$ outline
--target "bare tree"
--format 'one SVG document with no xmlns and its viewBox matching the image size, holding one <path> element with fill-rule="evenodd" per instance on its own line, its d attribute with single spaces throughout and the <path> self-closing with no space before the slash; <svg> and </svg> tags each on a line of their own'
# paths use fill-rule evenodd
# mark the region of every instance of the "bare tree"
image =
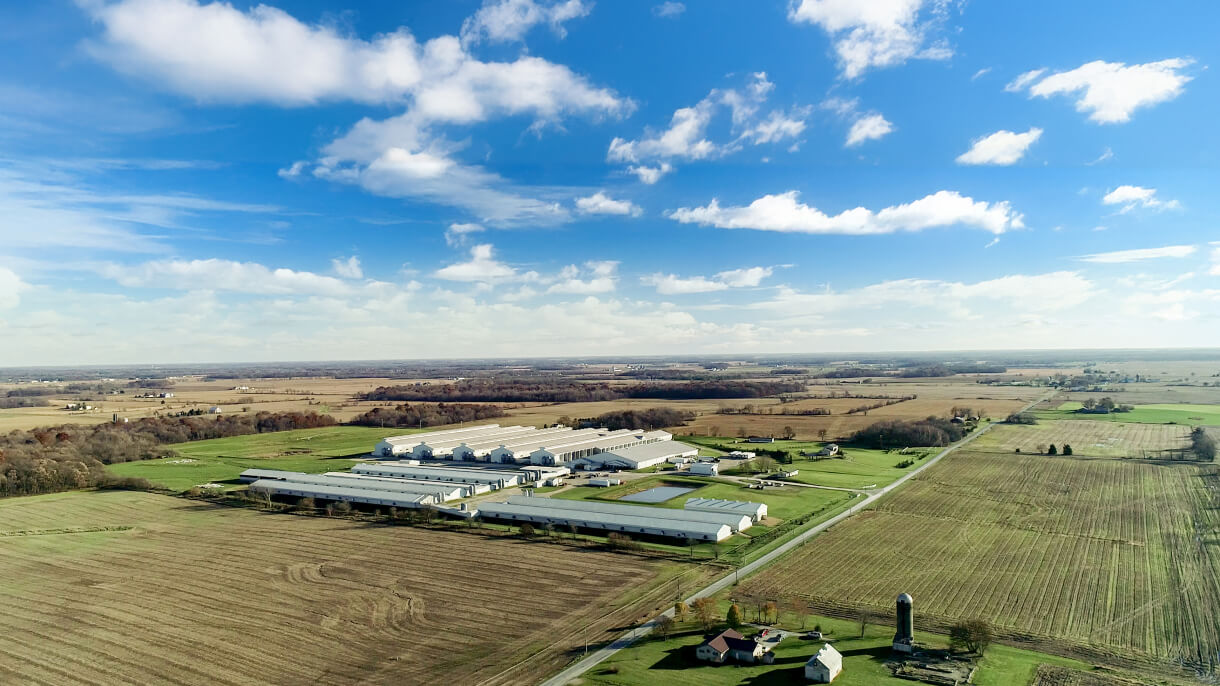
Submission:
<svg viewBox="0 0 1220 686">
<path fill-rule="evenodd" d="M 793 439 L 795 436 L 795 429 L 791 426 L 784 426 L 783 429 L 783 437 L 786 439 Z"/>
<path fill-rule="evenodd" d="M 871 612 L 865 608 L 860 608 L 857 616 L 859 624 L 859 637 L 864 639 L 866 628 L 872 619 Z"/>
<path fill-rule="evenodd" d="M 705 630 L 710 630 L 716 625 L 717 619 L 716 603 L 712 598 L 704 597 L 695 600 L 693 604 L 696 616 Z"/>
<path fill-rule="evenodd" d="M 825 441 L 828 434 L 828 430 L 823 428 L 817 431 L 817 436 L 820 441 Z"/>
<path fill-rule="evenodd" d="M 674 626 L 674 619 L 673 619 L 667 615 L 661 615 L 656 621 L 656 631 L 663 639 L 668 637 Z"/>
</svg>

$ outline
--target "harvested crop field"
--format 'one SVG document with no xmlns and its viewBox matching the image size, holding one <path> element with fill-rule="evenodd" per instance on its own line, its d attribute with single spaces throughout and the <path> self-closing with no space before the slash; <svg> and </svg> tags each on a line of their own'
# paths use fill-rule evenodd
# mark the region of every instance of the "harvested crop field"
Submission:
<svg viewBox="0 0 1220 686">
<path fill-rule="evenodd" d="M 870 607 L 891 614 L 893 598 L 902 591 L 914 595 L 917 626 L 942 627 L 954 619 L 983 617 L 1008 637 L 1027 638 L 1049 646 L 1164 661 L 1180 661 L 1215 669 L 1220 644 L 1220 574 L 1220 468 L 1214 465 L 1172 464 L 971 453 L 951 455 L 869 510 L 826 532 L 756 577 L 759 584 L 778 593 L 797 593 L 826 608 Z"/>
<path fill-rule="evenodd" d="M 152 494 L 128 492 L 79 492 L 0 501 L 0 636 L 1 681 L 26 684 L 164 683 L 169 684 L 532 683 L 567 660 L 563 653 L 584 639 L 581 629 L 592 620 L 600 629 L 638 619 L 631 609 L 599 621 L 616 601 L 664 572 L 662 564 L 635 557 L 513 539 L 404 527 L 390 528 L 344 520 L 268 514 Z M 502 671 L 560 639 L 564 643 L 541 653 L 519 670 Z M 588 634 L 592 643 L 604 637 L 596 629 Z"/>
<path fill-rule="evenodd" d="M 1143 457 L 1146 453 L 1185 448 L 1191 427 L 1181 425 L 1101 422 L 1088 420 L 1045 420 L 1033 425 L 998 425 L 972 443 L 972 450 L 1011 453 L 1018 449 L 1024 453 L 1038 452 L 1038 447 L 1053 444 L 1060 448 L 1066 443 L 1071 446 L 1075 455 L 1107 457 Z"/>
</svg>

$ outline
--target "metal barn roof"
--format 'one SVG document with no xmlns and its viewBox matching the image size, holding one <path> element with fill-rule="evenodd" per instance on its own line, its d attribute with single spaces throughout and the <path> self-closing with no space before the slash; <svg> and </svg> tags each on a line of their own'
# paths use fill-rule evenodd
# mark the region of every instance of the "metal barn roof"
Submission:
<svg viewBox="0 0 1220 686">
<path fill-rule="evenodd" d="M 660 519 L 649 516 L 604 513 L 586 510 L 562 509 L 540 507 L 535 504 L 508 503 L 482 503 L 479 507 L 480 516 L 541 522 L 547 522 L 613 531 L 620 531 L 672 537 L 719 541 L 729 537 L 732 531 L 727 524 L 678 520 Z M 530 498 L 531 501 L 548 500 L 544 498 Z"/>
<path fill-rule="evenodd" d="M 728 525 L 735 532 L 750 528 L 754 524 L 750 516 L 731 513 L 720 513 L 704 512 L 638 505 L 631 505 L 580 500 L 569 500 L 556 498 L 521 496 L 510 496 L 507 502 L 515 504 L 527 504 L 537 507 L 629 516 L 641 516 L 657 521 L 714 523 Z"/>
<path fill-rule="evenodd" d="M 428 494 L 416 494 L 349 488 L 317 484 L 301 483 L 268 479 L 255 481 L 249 488 L 269 492 L 273 494 L 315 498 L 400 507 L 420 507 L 436 503 L 436 498 Z"/>
</svg>

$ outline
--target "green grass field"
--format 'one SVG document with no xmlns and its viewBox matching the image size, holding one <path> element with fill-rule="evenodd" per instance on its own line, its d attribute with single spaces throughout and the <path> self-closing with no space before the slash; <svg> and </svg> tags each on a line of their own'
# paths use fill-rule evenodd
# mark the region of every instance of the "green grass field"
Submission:
<svg viewBox="0 0 1220 686">
<path fill-rule="evenodd" d="M 1056 409 L 1039 411 L 1035 413 L 1040 419 L 1073 419 L 1133 423 L 1170 424 L 1220 426 L 1220 405 L 1166 404 L 1155 404 L 1137 405 L 1129 412 L 1101 414 L 1079 413 L 1075 411 L 1081 408 L 1081 402 L 1069 401 L 1060 404 Z"/>
<path fill-rule="evenodd" d="M 108 471 L 119 476 L 145 478 L 156 484 L 179 492 L 204 483 L 223 483 L 235 480 L 242 470 L 253 468 L 278 469 L 316 473 L 349 469 L 355 462 L 348 458 L 366 456 L 376 443 L 386 436 L 410 433 L 411 429 L 389 429 L 370 427 L 337 426 L 332 427 L 247 435 L 170 445 L 177 455 L 171 458 L 123 463 L 107 466 Z"/>
<path fill-rule="evenodd" d="M 934 454 L 940 448 L 924 448 L 912 449 L 911 454 L 901 455 L 897 451 L 889 452 L 841 445 L 845 457 L 814 460 L 800 457 L 801 452 L 818 452 L 826 443 L 814 441 L 778 440 L 771 444 L 751 444 L 731 438 L 719 437 L 684 437 L 680 440 L 688 443 L 725 452 L 736 450 L 753 452 L 757 450 L 785 450 L 793 457 L 793 463 L 782 465 L 784 470 L 797 469 L 801 473 L 790 480 L 808 484 L 844 488 L 862 488 L 874 485 L 883 486 L 895 480 L 919 464 L 919 460 L 909 467 L 897 469 L 896 465 L 909 458 L 916 458 L 920 453 Z"/>
<path fill-rule="evenodd" d="M 804 664 L 823 642 L 789 637 L 775 648 L 776 660 L 774 665 L 738 666 L 733 664 L 711 665 L 694 659 L 694 648 L 704 639 L 701 629 L 689 621 L 679 625 L 669 638 L 652 637 L 625 649 L 583 676 L 587 683 L 620 686 L 642 686 L 663 683 L 667 686 L 711 686 L 735 684 L 767 685 L 804 684 Z M 805 626 L 821 625 L 823 630 L 829 632 L 835 646 L 844 656 L 844 669 L 834 683 L 838 686 L 908 686 L 915 682 L 894 677 L 885 663 L 891 653 L 892 627 L 869 625 L 862 639 L 856 623 L 823 617 L 809 617 Z M 1047 663 L 1088 670 L 1089 666 L 1081 662 L 1000 645 L 992 645 L 982 661 L 973 683 L 982 686 L 1028 686 L 1039 664 Z M 947 643 L 944 637 L 917 632 L 917 640 L 934 647 L 944 647 Z M 783 624 L 795 630 L 800 623 L 788 621 Z"/>
<path fill-rule="evenodd" d="M 626 501 L 625 504 L 681 509 L 686 499 L 694 497 L 740 500 L 766 503 L 769 516 L 786 520 L 849 500 L 849 493 L 791 486 L 777 489 L 755 490 L 745 488 L 735 483 L 707 478 L 663 475 L 630 481 L 620 486 L 605 488 L 581 486 L 554 494 L 555 498 L 620 502 L 620 497 L 661 485 L 692 487 L 698 489 L 662 503 L 655 504 L 637 503 Z M 577 479 L 568 483 L 582 483 Z"/>
</svg>

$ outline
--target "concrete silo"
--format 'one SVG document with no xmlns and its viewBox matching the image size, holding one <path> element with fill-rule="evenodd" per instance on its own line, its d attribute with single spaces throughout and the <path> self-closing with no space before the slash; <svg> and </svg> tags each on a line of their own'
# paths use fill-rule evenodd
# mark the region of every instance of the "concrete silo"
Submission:
<svg viewBox="0 0 1220 686">
<path fill-rule="evenodd" d="M 892 646 L 894 651 L 898 652 L 909 653 L 913 652 L 913 616 L 912 612 L 913 600 L 909 594 L 903 593 L 897 597 L 896 606 L 896 632 Z"/>
</svg>

